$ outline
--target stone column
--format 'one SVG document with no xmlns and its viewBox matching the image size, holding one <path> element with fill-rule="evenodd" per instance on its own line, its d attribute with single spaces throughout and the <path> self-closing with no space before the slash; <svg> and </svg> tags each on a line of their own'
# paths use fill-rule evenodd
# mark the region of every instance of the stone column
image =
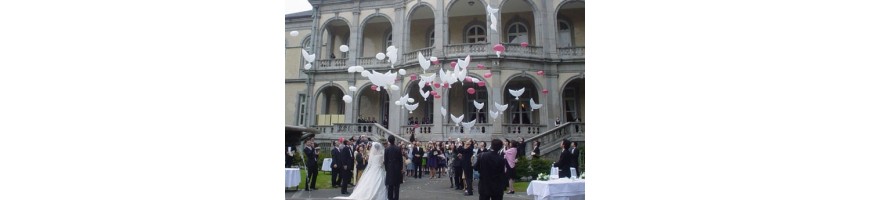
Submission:
<svg viewBox="0 0 870 200">
<path fill-rule="evenodd" d="M 437 1 L 436 6 L 437 8 L 434 9 L 434 21 L 435 25 L 434 29 L 435 39 L 434 49 L 433 50 L 432 55 L 437 57 L 442 60 L 444 56 L 445 45 L 449 44 L 448 33 L 447 34 L 449 17 L 444 4 L 445 1 Z"/>
<path fill-rule="evenodd" d="M 487 31 L 487 41 L 491 47 L 497 44 L 501 43 L 500 36 L 503 29 L 502 25 L 503 23 L 501 15 L 502 11 L 500 10 L 496 16 L 498 23 L 496 28 L 500 30 L 494 31 L 490 28 L 491 16 L 485 12 L 487 22 L 485 27 Z M 501 3 L 501 0 L 489 0 L 488 4 L 495 8 L 500 9 L 498 8 Z M 496 52 L 489 50 L 493 55 Z M 481 5 L 486 9 L 486 5 Z"/>
<path fill-rule="evenodd" d="M 496 66 L 497 62 L 493 62 L 493 67 L 491 71 L 492 75 L 490 88 L 491 86 L 492 94 L 490 103 L 491 107 L 490 106 L 491 110 L 497 110 L 494 103 L 498 102 L 501 104 L 507 104 L 504 101 L 504 84 L 502 80 L 502 74 L 501 76 L 500 66 Z M 491 121 L 493 128 L 492 132 L 494 138 L 498 135 L 504 134 L 503 128 L 504 120 L 507 115 L 503 114 L 496 119 Z"/>
<path fill-rule="evenodd" d="M 553 5 L 548 1 L 540 1 L 542 10 L 541 14 L 540 19 L 542 19 L 541 26 L 535 26 L 542 29 L 537 29 L 539 34 L 543 34 L 545 36 L 537 38 L 543 38 L 544 40 L 541 46 L 543 46 L 544 56 L 549 58 L 554 59 L 558 58 L 557 41 L 556 33 L 557 31 L 555 26 L 556 22 L 556 13 L 559 11 L 554 8 L 557 5 Z M 538 15 L 539 14 L 535 14 L 537 20 Z"/>
<path fill-rule="evenodd" d="M 302 126 L 311 126 L 316 125 L 316 116 L 314 113 L 316 110 L 312 103 L 316 99 L 313 94 L 314 78 L 314 73 L 307 75 L 308 78 L 306 82 L 306 110 L 306 118 L 305 122 Z M 321 35 L 319 31 L 320 27 L 322 26 L 320 20 L 321 16 L 320 15 L 319 7 L 313 7 L 312 18 L 313 18 L 312 25 L 312 52 L 319 52 L 315 56 L 320 55 L 319 51 L 321 47 L 320 45 Z M 311 63 L 313 65 L 311 69 L 316 70 L 317 60 L 316 62 L 317 57 L 315 57 L 315 62 Z"/>
<path fill-rule="evenodd" d="M 539 90 L 548 89 L 550 94 L 544 94 L 541 91 L 542 97 L 540 103 L 545 104 L 541 109 L 541 113 L 542 119 L 540 119 L 542 123 L 546 123 L 547 127 L 546 129 L 541 131 L 549 130 L 555 127 L 554 123 L 549 123 L 561 114 L 561 100 L 560 96 L 557 91 L 559 86 L 558 82 L 559 74 L 554 72 L 555 67 L 551 64 L 547 64 L 549 65 L 544 67 L 547 69 L 554 69 L 552 70 L 548 70 L 549 72 L 545 74 L 545 78 L 541 84 L 545 87 Z"/>
<path fill-rule="evenodd" d="M 394 14 L 392 28 L 392 38 L 393 44 L 396 48 L 397 54 L 399 57 L 394 65 L 398 66 L 405 62 L 404 61 L 405 43 L 405 39 L 406 33 L 404 32 L 405 28 L 405 21 L 404 6 L 400 7 L 394 8 Z"/>
<path fill-rule="evenodd" d="M 357 65 L 357 59 L 360 55 L 355 51 L 361 51 L 360 47 L 360 43 L 361 39 L 360 36 L 362 31 L 359 27 L 360 15 L 360 11 L 357 6 L 353 11 L 353 16 L 350 22 L 349 27 L 350 34 L 348 47 L 349 46 L 352 52 L 348 53 L 348 58 L 347 65 L 352 66 Z"/>
</svg>

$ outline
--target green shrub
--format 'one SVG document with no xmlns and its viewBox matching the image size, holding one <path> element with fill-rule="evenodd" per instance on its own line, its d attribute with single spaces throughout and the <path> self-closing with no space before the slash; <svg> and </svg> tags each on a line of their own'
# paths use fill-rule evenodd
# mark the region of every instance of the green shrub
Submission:
<svg viewBox="0 0 870 200">
<path fill-rule="evenodd" d="M 552 161 L 546 159 L 540 158 L 535 158 L 530 160 L 524 157 L 520 157 L 517 162 L 516 167 L 517 176 L 521 177 L 533 177 L 531 178 L 537 177 L 537 174 L 542 173 L 549 173 L 550 169 L 552 165 Z"/>
</svg>

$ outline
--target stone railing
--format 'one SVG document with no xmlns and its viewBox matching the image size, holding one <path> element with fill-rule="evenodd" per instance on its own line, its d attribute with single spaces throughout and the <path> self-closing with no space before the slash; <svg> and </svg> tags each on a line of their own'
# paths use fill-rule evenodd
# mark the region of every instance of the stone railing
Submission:
<svg viewBox="0 0 870 200">
<path fill-rule="evenodd" d="M 407 125 L 401 126 L 401 131 L 402 129 L 401 135 L 404 136 L 409 136 L 411 133 L 426 134 L 432 133 L 432 129 L 433 125 L 431 124 L 420 124 L 419 126 L 421 127 L 415 129 L 415 125 Z"/>
<path fill-rule="evenodd" d="M 492 50 L 488 47 L 488 43 L 466 43 L 464 44 L 452 44 L 446 45 L 447 56 L 463 57 L 467 55 L 478 56 L 485 55 Z"/>
<path fill-rule="evenodd" d="M 526 152 L 530 152 L 533 150 L 535 141 L 539 141 L 542 145 L 539 147 L 541 154 L 550 159 L 554 159 L 552 158 L 559 155 L 551 153 L 556 152 L 561 148 L 560 144 L 563 139 L 567 139 L 573 136 L 584 137 L 583 129 L 585 123 L 571 122 L 569 123 L 565 123 L 555 128 L 527 139 Z"/>
<path fill-rule="evenodd" d="M 492 125 L 490 124 L 483 124 L 479 123 L 474 126 L 469 129 L 471 130 L 467 130 L 462 126 L 456 126 L 456 124 L 444 124 L 445 132 L 446 133 L 450 135 L 465 134 L 491 134 L 492 130 Z"/>
<path fill-rule="evenodd" d="M 546 126 L 547 125 L 527 124 L 506 124 L 504 125 L 503 126 L 503 130 L 504 134 L 527 135 L 536 135 L 542 132 L 542 131 Z"/>
<path fill-rule="evenodd" d="M 505 48 L 505 53 L 504 51 L 503 55 L 515 57 L 539 57 L 543 56 L 543 48 L 539 46 L 532 46 L 522 47 L 521 45 L 517 44 L 504 44 Z"/>
<path fill-rule="evenodd" d="M 334 139 L 340 137 L 344 137 L 348 138 L 352 136 L 365 135 L 373 138 L 374 139 L 386 139 L 389 135 L 393 135 L 399 140 L 409 142 L 409 140 L 399 135 L 393 133 L 385 128 L 379 124 L 375 123 L 336 123 L 331 126 L 314 126 L 314 128 L 320 131 L 317 138 Z"/>
<path fill-rule="evenodd" d="M 334 59 L 323 59 L 317 60 L 318 65 L 318 69 L 324 70 L 325 69 L 340 69 L 348 67 L 346 64 L 348 59 L 346 58 L 338 58 Z"/>
<path fill-rule="evenodd" d="M 585 47 L 560 47 L 559 49 L 558 47 L 559 54 L 561 57 L 574 58 L 585 58 Z"/>
<path fill-rule="evenodd" d="M 360 57 L 362 58 L 357 58 L 357 64 L 358 66 L 362 66 L 367 69 L 370 68 L 375 68 L 388 67 L 390 66 L 389 62 L 389 58 L 385 58 L 384 60 L 379 60 L 378 61 L 376 57 Z"/>
<path fill-rule="evenodd" d="M 403 59 L 404 57 L 404 63 L 416 63 L 418 62 L 417 58 L 418 52 L 421 52 L 423 56 L 427 59 L 428 59 L 432 56 L 432 52 L 434 48 L 435 47 L 428 47 L 426 48 L 419 49 L 409 52 L 405 53 Z"/>
</svg>

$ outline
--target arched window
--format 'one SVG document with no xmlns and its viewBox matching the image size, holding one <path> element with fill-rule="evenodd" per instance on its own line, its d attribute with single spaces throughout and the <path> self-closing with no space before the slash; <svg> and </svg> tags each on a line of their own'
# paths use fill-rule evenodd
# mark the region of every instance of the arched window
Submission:
<svg viewBox="0 0 870 200">
<path fill-rule="evenodd" d="M 392 33 L 390 32 L 391 33 L 387 33 L 387 34 L 384 41 L 385 41 L 384 46 L 384 51 L 386 51 L 387 47 L 391 46 L 393 45 L 392 38 Z"/>
<path fill-rule="evenodd" d="M 559 46 L 562 47 L 569 47 L 573 46 L 573 41 L 572 37 L 573 35 L 572 31 L 571 24 L 565 20 L 561 19 L 559 20 L 558 21 L 558 36 Z"/>
<path fill-rule="evenodd" d="M 311 53 L 313 52 L 313 48 L 311 42 L 311 37 L 310 35 L 304 38 L 300 46 L 303 49 Z M 304 65 L 305 67 L 306 62 L 304 58 L 303 59 L 301 53 L 300 55 L 300 62 L 299 69 L 300 73 L 298 74 L 302 74 L 301 71 L 304 70 Z"/>
<path fill-rule="evenodd" d="M 507 35 L 507 39 L 508 43 L 515 43 L 528 42 L 528 31 L 527 26 L 523 24 L 524 23 L 516 22 L 509 25 L 507 31 L 506 30 Z"/>
<path fill-rule="evenodd" d="M 427 47 L 431 47 L 434 46 L 435 41 L 435 37 L 434 28 L 432 28 L 427 35 L 428 37 L 427 43 Z"/>
<path fill-rule="evenodd" d="M 486 30 L 483 26 L 479 25 L 473 25 L 466 30 L 466 43 L 482 43 L 486 42 Z"/>
</svg>

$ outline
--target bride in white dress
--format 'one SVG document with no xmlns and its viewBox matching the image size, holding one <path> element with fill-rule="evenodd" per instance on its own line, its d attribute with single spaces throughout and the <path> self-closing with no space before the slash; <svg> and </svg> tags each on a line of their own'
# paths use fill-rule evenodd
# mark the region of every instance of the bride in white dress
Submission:
<svg viewBox="0 0 870 200">
<path fill-rule="evenodd" d="M 387 200 L 385 181 L 386 175 L 383 163 L 384 155 L 384 148 L 379 142 L 374 142 L 369 153 L 369 163 L 358 181 L 350 196 L 346 197 L 335 197 L 335 199 L 373 200 Z"/>
</svg>

